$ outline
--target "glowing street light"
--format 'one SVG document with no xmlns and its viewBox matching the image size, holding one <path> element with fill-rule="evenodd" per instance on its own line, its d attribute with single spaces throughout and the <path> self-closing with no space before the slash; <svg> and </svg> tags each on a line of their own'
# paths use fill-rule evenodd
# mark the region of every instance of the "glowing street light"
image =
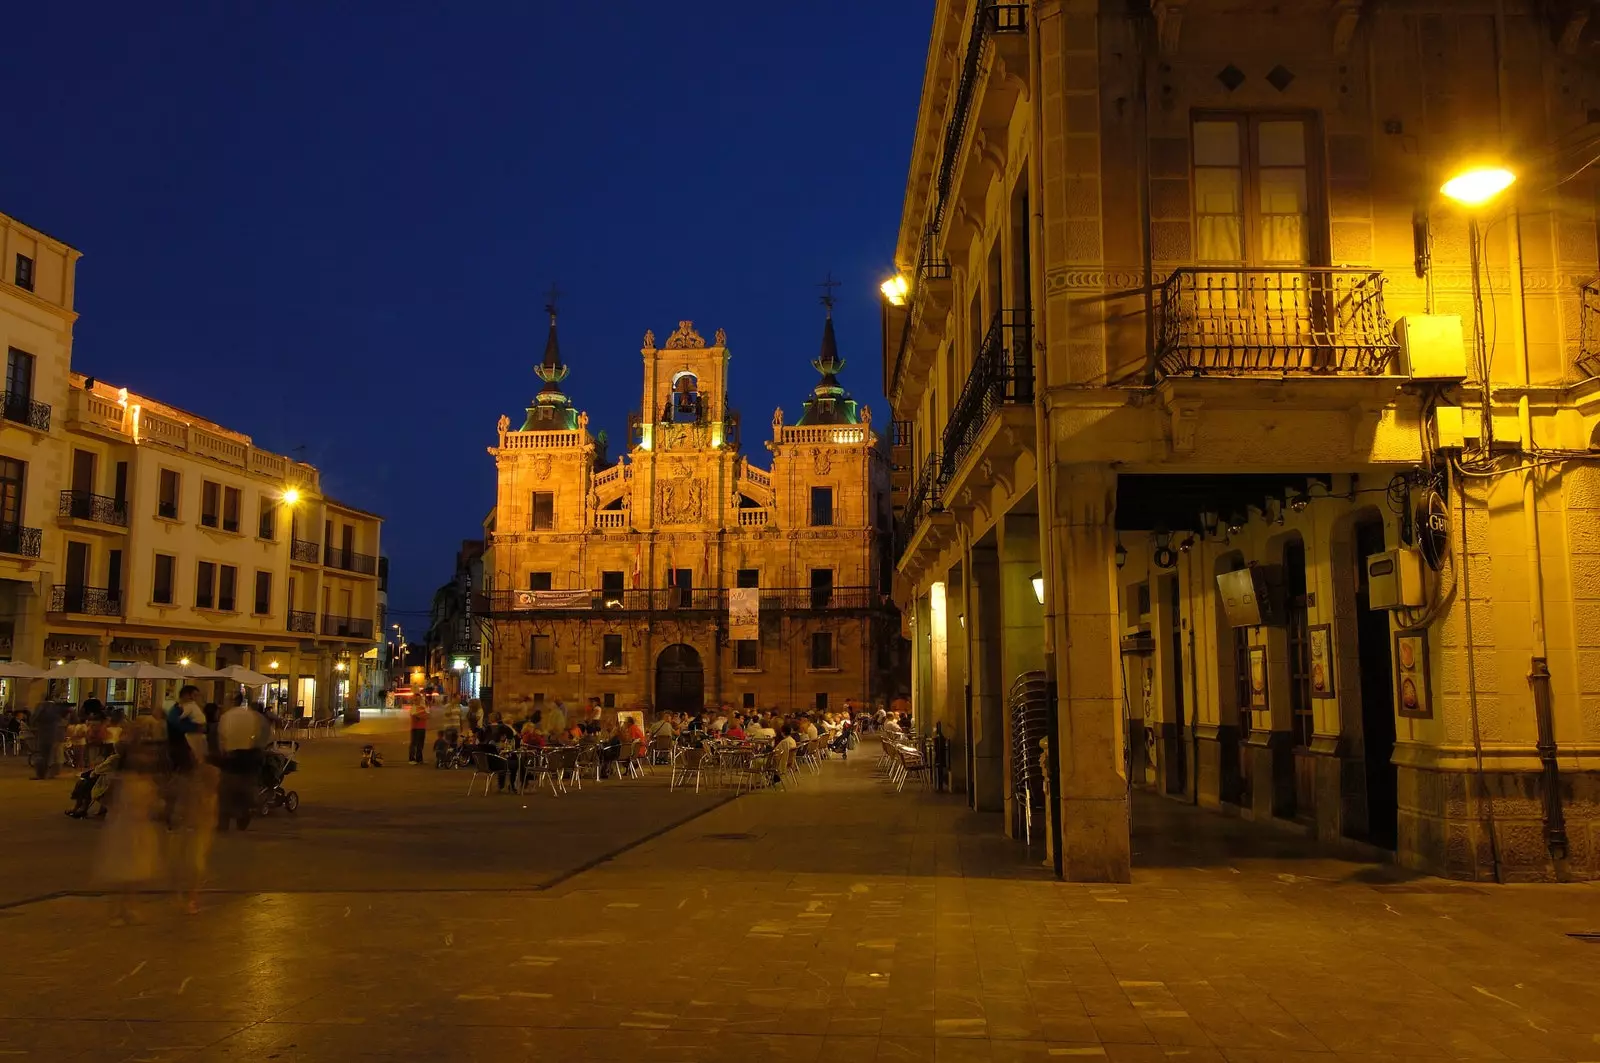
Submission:
<svg viewBox="0 0 1600 1063">
<path fill-rule="evenodd" d="M 1471 206 L 1481 206 L 1491 201 L 1515 182 L 1516 175 L 1503 167 L 1493 166 L 1470 167 L 1447 180 L 1440 189 L 1441 194 L 1464 205 Z"/>
<path fill-rule="evenodd" d="M 281 497 L 284 503 L 291 506 L 297 504 L 301 496 L 299 490 L 293 487 L 289 487 L 284 490 Z"/>
<path fill-rule="evenodd" d="M 903 274 L 898 273 L 883 282 L 879 289 L 892 306 L 900 307 L 905 305 L 909 290 L 909 285 Z"/>
<path fill-rule="evenodd" d="M 190 657 L 185 656 L 180 659 L 180 666 L 184 667 L 188 667 L 190 664 Z"/>
</svg>

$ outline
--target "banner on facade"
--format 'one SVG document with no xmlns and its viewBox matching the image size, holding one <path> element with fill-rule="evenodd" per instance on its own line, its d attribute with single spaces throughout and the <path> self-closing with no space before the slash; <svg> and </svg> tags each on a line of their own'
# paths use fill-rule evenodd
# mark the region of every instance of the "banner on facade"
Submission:
<svg viewBox="0 0 1600 1063">
<path fill-rule="evenodd" d="M 759 613 L 760 593 L 758 588 L 731 588 L 729 592 L 729 638 L 733 640 L 758 640 L 760 636 L 759 629 Z"/>
</svg>

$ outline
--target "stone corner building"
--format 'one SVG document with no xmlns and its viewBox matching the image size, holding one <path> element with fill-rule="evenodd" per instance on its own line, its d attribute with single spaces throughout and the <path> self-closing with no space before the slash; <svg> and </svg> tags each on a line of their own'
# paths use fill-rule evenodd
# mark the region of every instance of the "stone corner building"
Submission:
<svg viewBox="0 0 1600 1063">
<path fill-rule="evenodd" d="M 1149 0 L 938 0 L 895 256 L 900 274 L 885 285 L 884 384 L 896 421 L 911 421 L 916 475 L 897 534 L 897 596 L 914 622 L 914 701 L 921 726 L 940 723 L 970 749 L 954 767 L 976 808 L 1006 809 L 1011 830 L 1043 829 L 1067 878 L 1128 878 L 1130 785 L 1391 850 L 1403 866 L 1466 879 L 1600 878 L 1600 288 L 1596 284 L 1597 21 L 1583 0 Z M 1477 208 L 1444 195 L 1448 178 L 1490 160 L 1517 173 L 1516 184 Z M 1041 770 L 1037 737 L 1054 738 Z"/>
<path fill-rule="evenodd" d="M 550 327 L 543 359 L 535 371 L 542 383 L 518 428 L 502 416 L 493 455 L 498 475 L 497 505 L 487 521 L 482 593 L 474 600 L 483 629 L 484 696 L 501 706 L 599 697 L 606 706 L 651 705 L 660 711 L 726 703 L 739 707 L 829 707 L 894 694 L 900 624 L 886 593 L 890 488 L 888 455 L 870 426 L 870 414 L 850 399 L 837 380 L 841 367 L 830 310 L 816 367 L 822 377 L 794 425 L 774 414 L 770 470 L 740 456 L 739 418 L 729 405 L 730 350 L 720 329 L 709 343 L 686 320 L 658 347 L 651 331 L 643 339 L 642 409 L 632 420 L 628 452 L 613 465 L 606 462 L 604 433 L 594 436 L 561 387 L 569 372 L 560 355 L 554 309 L 550 307 Z"/>
</svg>

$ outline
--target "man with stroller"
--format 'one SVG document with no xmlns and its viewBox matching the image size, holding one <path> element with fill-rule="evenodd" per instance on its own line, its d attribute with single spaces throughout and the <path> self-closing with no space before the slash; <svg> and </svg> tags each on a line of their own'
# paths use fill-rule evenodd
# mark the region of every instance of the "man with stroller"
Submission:
<svg viewBox="0 0 1600 1063">
<path fill-rule="evenodd" d="M 241 830 L 247 829 L 255 805 L 264 761 L 264 751 L 270 738 L 270 722 L 241 697 L 236 697 L 234 706 L 220 716 L 217 723 L 217 742 L 220 753 L 220 774 L 217 807 L 217 828 L 226 831 L 232 822 Z"/>
</svg>

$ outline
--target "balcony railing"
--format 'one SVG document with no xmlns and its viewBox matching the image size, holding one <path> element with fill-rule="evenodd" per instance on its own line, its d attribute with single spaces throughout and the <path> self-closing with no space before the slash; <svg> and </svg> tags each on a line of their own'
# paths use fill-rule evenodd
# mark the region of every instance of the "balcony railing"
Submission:
<svg viewBox="0 0 1600 1063">
<path fill-rule="evenodd" d="M 42 534 L 40 529 L 27 527 L 13 522 L 0 523 L 0 554 L 32 558 L 39 558 L 41 551 Z"/>
<path fill-rule="evenodd" d="M 309 611 L 290 610 L 287 620 L 287 630 L 291 632 L 310 634 L 316 634 L 316 613 Z"/>
<path fill-rule="evenodd" d="M 126 500 L 75 490 L 62 490 L 60 494 L 58 516 L 121 527 L 128 527 L 128 514 Z"/>
<path fill-rule="evenodd" d="M 1004 404 L 1028 405 L 1033 402 L 1033 379 L 1031 325 L 1030 311 L 1025 309 L 997 311 L 985 336 L 971 371 L 955 404 L 942 439 L 943 467 L 948 475 L 953 474 L 978 440 L 990 416 Z"/>
<path fill-rule="evenodd" d="M 629 515 L 626 510 L 619 509 L 617 510 L 601 510 L 596 512 L 594 525 L 597 529 L 622 530 L 628 529 Z"/>
<path fill-rule="evenodd" d="M 667 615 L 698 612 L 714 615 L 727 610 L 730 589 L 720 588 L 656 588 L 652 589 L 536 591 L 518 590 L 484 592 L 474 598 L 473 615 L 497 618 L 535 618 L 560 614 Z M 759 593 L 762 611 L 796 612 L 873 609 L 884 606 L 888 598 L 872 587 L 762 588 Z"/>
<path fill-rule="evenodd" d="M 908 420 L 897 420 L 892 423 L 892 440 L 891 445 L 896 448 L 912 446 L 913 437 L 913 422 Z"/>
<path fill-rule="evenodd" d="M 119 588 L 112 588 L 63 585 L 55 585 L 52 589 L 49 607 L 50 613 L 88 615 L 113 617 L 121 615 L 122 607 Z"/>
<path fill-rule="evenodd" d="M 769 512 L 764 508 L 740 508 L 737 519 L 739 527 L 759 527 L 766 526 L 769 521 Z"/>
<path fill-rule="evenodd" d="M 763 588 L 760 594 L 762 611 L 803 612 L 857 610 L 878 608 L 887 604 L 887 595 L 873 587 L 810 587 L 806 588 L 781 589 Z"/>
<path fill-rule="evenodd" d="M 1164 284 L 1159 308 L 1156 375 L 1278 374 L 1377 375 L 1387 371 L 1399 351 L 1383 300 L 1384 274 L 1372 270 L 1304 267 L 1248 269 L 1225 267 L 1188 267 L 1174 272 Z"/>
<path fill-rule="evenodd" d="M 369 555 L 345 549 L 329 547 L 325 553 L 324 562 L 327 567 L 368 575 L 375 575 L 377 570 L 377 559 L 375 555 Z"/>
<path fill-rule="evenodd" d="M 928 455 L 910 491 L 902 518 L 896 525 L 895 548 L 896 557 L 902 556 L 917 528 L 926 517 L 942 508 L 941 492 L 945 479 L 939 455 Z"/>
<path fill-rule="evenodd" d="M 373 619 L 365 618 L 331 615 L 323 615 L 321 629 L 324 636 L 364 639 L 370 640 L 373 635 Z"/>
<path fill-rule="evenodd" d="M 977 86 L 982 70 L 984 49 L 994 34 L 1022 34 L 1027 32 L 1027 4 L 1000 4 L 992 0 L 982 0 L 976 7 L 973 27 L 969 36 L 960 79 L 945 134 L 943 152 L 937 178 L 937 199 L 933 217 L 935 229 L 941 225 L 965 139 Z"/>
<path fill-rule="evenodd" d="M 1600 280 L 1595 280 L 1580 289 L 1580 346 L 1577 364 L 1579 369 L 1591 376 L 1600 376 Z"/>
<path fill-rule="evenodd" d="M 51 408 L 49 404 L 35 400 L 28 394 L 5 392 L 0 394 L 0 413 L 5 420 L 26 426 L 41 432 L 49 432 L 51 419 Z"/>
<path fill-rule="evenodd" d="M 319 544 L 313 541 L 294 539 L 291 543 L 291 559 L 296 562 L 312 565 L 317 565 L 321 554 Z"/>
</svg>

